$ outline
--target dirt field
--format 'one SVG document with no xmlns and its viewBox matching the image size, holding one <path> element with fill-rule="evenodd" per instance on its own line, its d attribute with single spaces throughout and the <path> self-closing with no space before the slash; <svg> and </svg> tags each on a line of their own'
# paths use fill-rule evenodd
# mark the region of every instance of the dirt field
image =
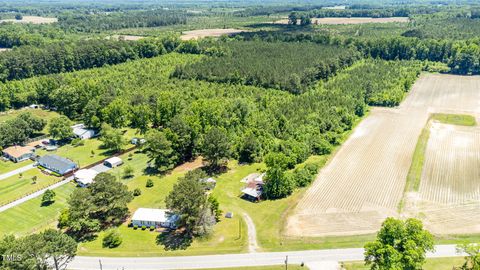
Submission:
<svg viewBox="0 0 480 270">
<path fill-rule="evenodd" d="M 132 41 L 136 41 L 145 38 L 144 36 L 125 35 L 114 35 L 110 37 L 108 38 L 110 39 L 119 40 Z"/>
<path fill-rule="evenodd" d="M 35 16 L 23 16 L 23 18 L 22 20 L 10 19 L 0 20 L 0 22 L 4 22 L 23 23 L 44 24 L 48 24 L 53 23 L 58 21 L 58 19 L 56 18 L 51 18 Z"/>
<path fill-rule="evenodd" d="M 427 120 L 430 113 L 435 112 L 480 113 L 480 76 L 470 77 L 425 74 L 417 81 L 409 95 L 399 108 L 389 109 L 373 109 L 370 115 L 359 124 L 351 136 L 332 159 L 319 174 L 316 180 L 300 201 L 287 222 L 286 234 L 293 236 L 314 236 L 363 234 L 375 232 L 386 216 L 398 216 L 397 207 L 402 197 L 412 157 L 418 137 Z M 445 206 L 435 206 L 432 210 L 444 220 L 450 220 L 450 213 L 442 210 Z M 431 228 L 428 218 L 437 219 L 432 213 L 426 220 L 427 227 Z M 464 189 L 473 188 L 465 185 Z M 441 231 L 450 233 L 449 229 Z M 410 209 L 405 213 L 413 213 Z M 422 183 L 424 189 L 428 187 Z M 449 196 L 445 193 L 440 196 Z M 472 195 L 464 195 L 467 198 Z"/>
<path fill-rule="evenodd" d="M 218 37 L 224 35 L 230 35 L 240 33 L 245 31 L 246 30 L 232 29 L 204 29 L 200 30 L 186 31 L 182 33 L 181 38 L 183 40 L 189 40 L 202 38 L 209 37 Z"/>
<path fill-rule="evenodd" d="M 380 18 L 358 17 L 347 18 L 345 17 L 330 17 L 326 18 L 312 18 L 312 24 L 327 24 L 331 25 L 344 24 L 353 24 L 376 23 L 381 23 L 402 22 L 408 22 L 410 18 L 406 17 L 398 17 Z M 288 19 L 284 19 L 274 22 L 277 24 L 288 24 Z"/>
<path fill-rule="evenodd" d="M 472 217 L 480 215 L 480 128 L 449 125 L 438 123 L 432 123 L 430 130 L 430 135 L 426 150 L 424 167 L 422 173 L 422 179 L 418 193 L 408 193 L 407 210 L 408 215 L 415 216 L 423 219 L 426 225 L 432 232 L 440 234 L 451 233 L 463 233 L 480 232 L 480 223 Z"/>
</svg>

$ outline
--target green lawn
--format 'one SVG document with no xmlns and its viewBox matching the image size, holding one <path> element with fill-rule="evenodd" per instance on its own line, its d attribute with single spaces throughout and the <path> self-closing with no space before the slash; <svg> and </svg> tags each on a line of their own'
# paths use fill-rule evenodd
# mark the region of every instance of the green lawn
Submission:
<svg viewBox="0 0 480 270">
<path fill-rule="evenodd" d="M 204 270 L 229 270 L 233 269 L 244 270 L 285 270 L 285 265 L 279 265 L 275 266 L 265 266 L 249 267 L 245 267 L 227 268 L 223 268 L 205 269 L 201 269 Z M 288 265 L 288 270 L 308 270 L 309 268 L 305 266 L 304 267 L 297 265 Z"/>
<path fill-rule="evenodd" d="M 43 119 L 47 120 L 47 123 L 53 118 L 60 116 L 57 112 L 44 110 L 42 109 L 20 109 L 18 110 L 14 110 L 3 113 L 0 114 L 0 123 L 2 123 L 8 120 L 12 119 L 16 117 L 20 114 L 24 112 L 29 112 L 36 116 L 37 116 Z M 47 133 L 48 125 L 46 125 L 42 133 Z"/>
<path fill-rule="evenodd" d="M 61 178 L 47 175 L 44 174 L 38 169 L 35 168 L 25 172 L 21 175 L 16 175 L 6 179 L 0 181 L 0 206 L 10 202 L 21 198 L 36 191 L 40 190 L 49 186 L 61 180 Z M 37 178 L 36 184 L 33 184 L 32 177 L 36 176 Z"/>
<path fill-rule="evenodd" d="M 431 115 L 431 120 L 436 120 L 442 123 L 447 124 L 465 126 L 475 126 L 476 124 L 476 120 L 474 116 L 461 114 L 451 114 L 435 113 Z"/>
<path fill-rule="evenodd" d="M 66 208 L 66 202 L 69 196 L 76 186 L 72 183 L 69 183 L 54 190 L 56 194 L 55 201 L 54 203 L 48 206 L 41 206 L 41 196 L 0 213 L 0 237 L 7 234 L 23 235 L 28 234 L 54 226 L 62 209 Z"/>
<path fill-rule="evenodd" d="M 464 257 L 452 257 L 450 258 L 440 258 L 428 259 L 423 268 L 425 270 L 452 270 L 453 266 L 457 267 L 462 265 L 464 261 Z M 346 270 L 366 270 L 371 269 L 363 264 L 365 263 L 363 262 L 347 262 L 342 264 L 344 266 Z"/>
<path fill-rule="evenodd" d="M 27 160 L 17 163 L 12 162 L 12 161 L 0 159 L 0 174 L 3 174 L 11 171 L 28 165 L 32 163 L 34 162 L 30 160 Z"/>
</svg>

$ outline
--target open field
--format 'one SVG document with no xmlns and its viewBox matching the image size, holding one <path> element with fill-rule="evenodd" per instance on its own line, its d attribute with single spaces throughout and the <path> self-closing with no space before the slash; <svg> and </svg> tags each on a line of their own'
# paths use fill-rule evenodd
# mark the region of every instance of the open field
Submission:
<svg viewBox="0 0 480 270">
<path fill-rule="evenodd" d="M 61 212 L 66 206 L 69 196 L 75 187 L 75 183 L 69 183 L 54 190 L 56 194 L 55 201 L 54 203 L 48 206 L 41 206 L 41 196 L 0 213 L 0 218 L 3 222 L 0 222 L 0 238 L 5 235 L 14 234 L 18 236 L 40 231 L 47 228 L 55 227 L 56 222 Z"/>
<path fill-rule="evenodd" d="M 480 93 L 477 89 L 480 83 L 480 77 L 469 77 L 427 74 L 422 76 L 413 87 L 410 94 L 398 109 L 374 109 L 369 117 L 360 123 L 350 137 L 327 166 L 321 171 L 316 180 L 300 201 L 287 222 L 286 234 L 293 236 L 314 236 L 368 234 L 376 231 L 386 216 L 398 216 L 397 207 L 403 195 L 406 180 L 418 137 L 432 112 L 480 112 Z M 436 214 L 449 216 L 441 206 Z M 461 232 L 447 230 L 442 233 L 459 233 Z"/>
<path fill-rule="evenodd" d="M 53 18 L 36 16 L 23 16 L 23 18 L 22 20 L 10 19 L 0 20 L 0 24 L 2 22 L 24 23 L 41 24 L 49 24 L 57 22 L 58 20 L 57 18 Z"/>
<path fill-rule="evenodd" d="M 53 118 L 57 117 L 60 115 L 56 112 L 47 110 L 39 109 L 21 108 L 23 109 L 12 110 L 5 112 L 0 113 L 0 123 L 2 123 L 8 120 L 12 119 L 16 117 L 22 113 L 28 112 L 34 115 L 47 121 L 47 123 Z M 48 123 L 42 131 L 42 133 L 47 133 L 48 127 Z"/>
<path fill-rule="evenodd" d="M 393 17 L 381 18 L 359 17 L 327 17 L 323 18 L 312 18 L 312 24 L 326 24 L 330 25 L 347 24 L 355 24 L 376 23 L 390 23 L 394 22 L 407 23 L 410 19 L 407 17 Z M 288 24 L 288 19 L 283 19 L 275 22 L 275 24 Z"/>
<path fill-rule="evenodd" d="M 126 35 L 114 35 L 107 38 L 115 40 L 136 41 L 145 38 L 144 36 Z"/>
<path fill-rule="evenodd" d="M 202 38 L 209 37 L 218 37 L 224 35 L 228 35 L 237 34 L 245 31 L 246 30 L 235 29 L 229 28 L 231 29 L 206 29 L 187 31 L 182 32 L 181 39 L 184 40 L 189 40 Z"/>
</svg>

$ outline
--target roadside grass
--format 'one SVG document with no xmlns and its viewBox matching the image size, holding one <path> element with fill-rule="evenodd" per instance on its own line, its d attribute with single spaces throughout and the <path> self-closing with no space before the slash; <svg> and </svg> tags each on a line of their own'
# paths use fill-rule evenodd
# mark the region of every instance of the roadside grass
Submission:
<svg viewBox="0 0 480 270">
<path fill-rule="evenodd" d="M 19 199 L 27 195 L 49 186 L 61 180 L 61 178 L 56 177 L 43 174 L 38 168 L 34 168 L 25 172 L 21 175 L 16 175 L 0 181 L 0 205 L 3 205 L 15 200 Z M 33 184 L 32 178 L 35 176 L 37 177 L 36 184 Z"/>
<path fill-rule="evenodd" d="M 279 265 L 275 266 L 263 266 L 249 267 L 245 267 L 225 268 L 221 268 L 203 269 L 199 269 L 202 270 L 229 270 L 233 269 L 244 270 L 282 270 L 286 269 L 285 266 L 286 265 Z M 310 269 L 306 266 L 295 265 L 289 264 L 288 267 L 289 270 L 307 270 Z"/>
<path fill-rule="evenodd" d="M 0 213 L 0 237 L 5 235 L 12 234 L 19 236 L 34 233 L 49 228 L 54 227 L 61 211 L 66 207 L 68 198 L 75 188 L 75 184 L 69 183 L 53 190 L 56 194 L 54 203 L 48 206 L 41 206 L 41 196 L 28 201 Z"/>
<path fill-rule="evenodd" d="M 427 259 L 422 269 L 425 270 L 452 270 L 454 266 L 458 267 L 462 265 L 465 261 L 463 257 L 447 257 L 445 258 L 435 258 Z M 368 270 L 371 268 L 364 265 L 364 262 L 347 262 L 341 263 L 345 270 Z"/>
<path fill-rule="evenodd" d="M 34 162 L 30 160 L 26 160 L 21 162 L 16 163 L 9 160 L 3 160 L 1 157 L 0 160 L 0 174 L 8 173 L 9 172 L 14 170 L 28 165 L 33 163 Z"/>
<path fill-rule="evenodd" d="M 447 124 L 465 126 L 473 126 L 477 125 L 475 117 L 471 115 L 459 114 L 449 114 L 439 113 L 435 113 L 431 115 L 431 120 L 436 120 L 442 123 Z"/>
</svg>

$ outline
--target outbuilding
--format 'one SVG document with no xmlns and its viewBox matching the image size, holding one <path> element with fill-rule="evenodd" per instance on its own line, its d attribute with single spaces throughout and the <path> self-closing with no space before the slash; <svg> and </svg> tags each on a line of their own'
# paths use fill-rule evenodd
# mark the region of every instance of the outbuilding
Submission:
<svg viewBox="0 0 480 270">
<path fill-rule="evenodd" d="M 108 159 L 107 158 L 104 162 L 104 165 L 108 167 L 113 168 L 117 167 L 123 164 L 123 162 L 121 158 L 117 157 L 113 157 Z"/>
<path fill-rule="evenodd" d="M 30 146 L 12 146 L 3 150 L 3 156 L 14 162 L 20 162 L 26 160 L 30 158 L 34 155 L 34 152 L 35 148 Z"/>
<path fill-rule="evenodd" d="M 151 226 L 167 228 L 174 229 L 177 227 L 177 223 L 179 219 L 179 216 L 170 212 L 169 210 L 165 209 L 140 208 L 139 208 L 135 212 L 131 220 L 132 225 L 136 225 L 140 227 L 145 226 L 149 227 Z"/>
<path fill-rule="evenodd" d="M 91 184 L 93 183 L 94 179 L 98 173 L 97 171 L 90 169 L 82 169 L 74 173 L 74 179 L 78 184 L 81 187 L 87 187 Z"/>
<path fill-rule="evenodd" d="M 88 139 L 92 138 L 96 136 L 96 134 L 95 130 L 86 128 L 87 127 L 83 124 L 78 124 L 71 127 L 74 135 L 76 137 L 83 140 L 84 139 Z"/>
<path fill-rule="evenodd" d="M 46 155 L 44 156 L 39 158 L 38 163 L 38 165 L 46 169 L 59 174 L 63 176 L 64 175 L 73 171 L 78 168 L 78 165 L 74 162 L 66 158 L 61 157 L 56 155 Z"/>
</svg>

